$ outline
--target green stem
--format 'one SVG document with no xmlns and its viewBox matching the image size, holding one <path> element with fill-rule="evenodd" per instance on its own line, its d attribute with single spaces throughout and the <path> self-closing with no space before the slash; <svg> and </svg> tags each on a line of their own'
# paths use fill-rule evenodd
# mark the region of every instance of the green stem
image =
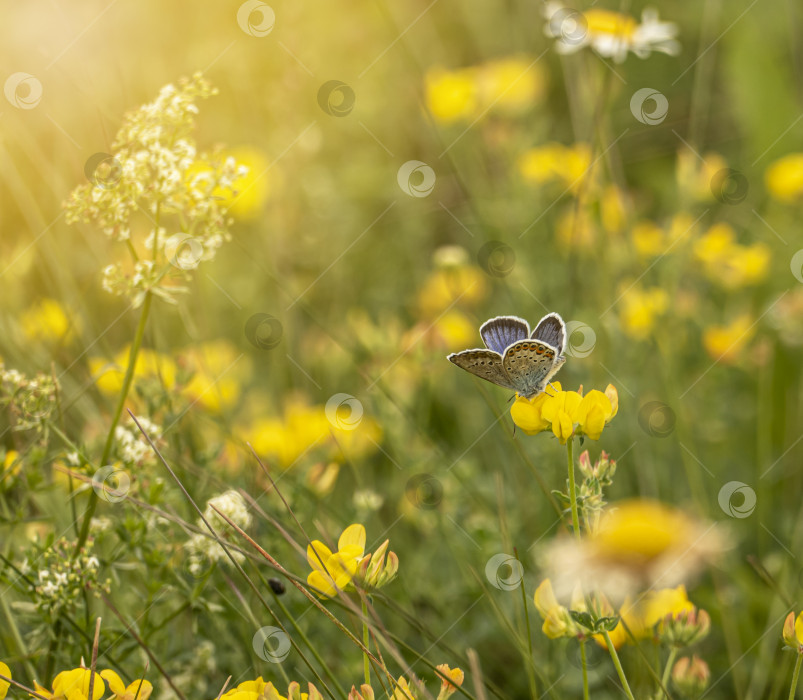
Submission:
<svg viewBox="0 0 803 700">
<path fill-rule="evenodd" d="M 668 687 L 671 671 L 678 653 L 678 648 L 672 646 L 661 681 L 662 689 L 666 697 L 668 698 Z"/>
<path fill-rule="evenodd" d="M 789 700 L 794 700 L 797 686 L 800 674 L 801 662 L 803 662 L 803 654 L 798 653 L 793 675 L 792 682 L 789 695 Z"/>
<path fill-rule="evenodd" d="M 575 475 L 573 456 L 573 437 L 570 437 L 567 442 L 568 479 L 569 485 L 569 492 L 571 507 L 572 523 L 575 535 L 578 540 L 581 538 L 580 526 L 577 501 Z"/>
<path fill-rule="evenodd" d="M 520 584 L 521 593 L 522 593 L 523 610 L 525 621 L 529 654 L 526 661 L 526 666 L 531 693 L 533 700 L 537 700 L 538 695 L 535 674 L 533 666 L 533 652 L 531 628 L 527 603 L 527 596 L 523 579 Z M 517 551 L 514 547 L 515 558 L 520 562 Z"/>
<path fill-rule="evenodd" d="M 590 696 L 589 693 L 586 648 L 585 649 L 586 640 L 581 638 L 580 643 L 583 684 L 583 700 L 589 700 Z"/>
<path fill-rule="evenodd" d="M 367 651 L 369 648 L 370 638 L 367 620 L 368 620 L 367 597 L 363 596 L 361 601 L 362 605 L 363 625 L 363 645 Z M 364 675 L 365 683 L 370 686 L 370 661 L 367 652 L 363 652 L 364 662 Z"/>
<path fill-rule="evenodd" d="M 100 463 L 101 468 L 106 465 L 111 453 L 114 442 L 116 428 L 119 423 L 134 376 L 137 358 L 143 341 L 147 321 L 153 296 L 149 290 L 145 295 L 140 317 L 133 342 L 130 349 L 127 367 L 116 408 L 106 440 Z M 91 520 L 97 508 L 98 496 L 94 489 L 89 492 L 89 500 L 74 553 L 75 556 L 87 540 Z"/>
<path fill-rule="evenodd" d="M 603 630 L 603 635 L 611 657 L 624 690 L 629 700 L 635 700 L 635 699 L 630 688 L 616 650 L 610 638 L 609 632 L 607 630 Z"/>
</svg>

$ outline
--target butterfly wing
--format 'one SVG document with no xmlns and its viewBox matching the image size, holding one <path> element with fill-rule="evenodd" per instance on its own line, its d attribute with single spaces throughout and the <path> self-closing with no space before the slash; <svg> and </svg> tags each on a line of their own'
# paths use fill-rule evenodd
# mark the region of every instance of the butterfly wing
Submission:
<svg viewBox="0 0 803 700">
<path fill-rule="evenodd" d="M 550 345 L 534 340 L 524 340 L 516 343 L 508 348 L 504 355 L 502 365 L 504 370 L 514 387 L 520 395 L 530 398 L 544 391 L 548 381 L 555 374 L 565 361 L 563 357 L 559 357 L 556 349 Z"/>
<path fill-rule="evenodd" d="M 513 316 L 501 316 L 489 320 L 481 326 L 480 333 L 487 347 L 501 356 L 510 345 L 529 337 L 529 324 L 523 319 Z"/>
<path fill-rule="evenodd" d="M 511 389 L 516 389 L 504 369 L 502 355 L 491 350 L 481 349 L 473 349 L 451 354 L 447 357 L 452 363 L 465 370 L 496 385 Z"/>
<path fill-rule="evenodd" d="M 566 340 L 566 332 L 565 325 L 560 315 L 556 313 L 549 313 L 540 320 L 532 334 L 531 338 L 551 346 L 557 351 L 557 356 L 562 355 Z"/>
</svg>

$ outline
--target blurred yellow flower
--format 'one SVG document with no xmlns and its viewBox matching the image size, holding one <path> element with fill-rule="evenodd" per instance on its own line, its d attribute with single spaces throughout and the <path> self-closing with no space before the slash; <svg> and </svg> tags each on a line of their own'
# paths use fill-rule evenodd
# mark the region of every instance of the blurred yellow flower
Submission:
<svg viewBox="0 0 803 700">
<path fill-rule="evenodd" d="M 742 314 L 736 318 L 729 324 L 725 326 L 712 326 L 705 329 L 703 335 L 703 344 L 706 351 L 712 359 L 726 363 L 733 363 L 739 360 L 745 347 L 751 340 L 755 334 L 755 324 L 750 314 Z"/>
<path fill-rule="evenodd" d="M 228 214 L 242 220 L 254 219 L 261 214 L 275 184 L 275 175 L 273 170 L 268 172 L 271 164 L 262 152 L 251 146 L 242 146 L 227 149 L 215 155 L 217 159 L 224 160 L 231 159 L 239 166 L 247 169 L 246 174 L 240 174 L 232 180 L 231 185 L 224 187 L 218 186 L 213 189 L 211 196 L 218 200 Z M 207 161 L 197 160 L 187 169 L 185 176 L 188 182 L 196 181 L 199 175 L 215 172 L 216 166 Z"/>
<path fill-rule="evenodd" d="M 5 455 L 2 466 L 2 480 L 15 477 L 20 473 L 22 465 L 22 460 L 17 450 L 8 450 Z"/>
<path fill-rule="evenodd" d="M 649 337 L 658 318 L 667 310 L 669 303 L 669 297 L 666 291 L 658 287 L 645 289 L 634 286 L 630 286 L 623 294 L 620 300 L 620 318 L 623 332 L 632 339 L 643 340 Z"/>
<path fill-rule="evenodd" d="M 631 499 L 612 504 L 604 511 L 598 528 L 592 536 L 579 541 L 569 538 L 559 538 L 544 551 L 544 562 L 559 598 L 567 594 L 579 585 L 586 591 L 600 592 L 614 600 L 623 601 L 627 595 L 648 589 L 658 583 L 674 587 L 684 582 L 725 548 L 725 540 L 713 526 L 701 522 L 682 511 L 653 500 Z"/>
<path fill-rule="evenodd" d="M 522 57 L 510 57 L 491 61 L 475 66 L 452 70 L 436 67 L 429 69 L 425 76 L 425 98 L 428 109 L 437 122 L 446 124 L 458 121 L 469 121 L 477 119 L 489 112 L 515 112 L 529 107 L 544 94 L 546 82 L 546 73 L 540 65 Z"/>
<path fill-rule="evenodd" d="M 519 171 L 525 180 L 539 186 L 555 182 L 576 193 L 591 164 L 591 150 L 589 145 L 584 143 L 577 143 L 572 146 L 565 146 L 559 143 L 552 142 L 526 151 L 519 160 Z"/>
<path fill-rule="evenodd" d="M 756 284 L 764 280 L 769 270 L 770 250 L 766 245 L 760 242 L 745 246 L 736 242 L 735 233 L 731 226 L 725 223 L 718 223 L 713 226 L 694 243 L 694 256 L 701 262 L 708 277 L 728 289 L 733 289 Z"/>
<path fill-rule="evenodd" d="M 596 251 L 597 228 L 588 207 L 581 203 L 579 207 L 572 201 L 560 215 L 556 224 L 556 237 L 561 246 L 567 249 L 579 250 Z"/>
<path fill-rule="evenodd" d="M 624 228 L 627 216 L 627 203 L 626 194 L 614 185 L 607 185 L 603 191 L 600 200 L 600 219 L 603 227 L 607 233 L 612 234 L 621 232 Z"/>
<path fill-rule="evenodd" d="M 114 700 L 148 700 L 153 690 L 152 684 L 148 681 L 138 679 L 126 686 L 118 674 L 112 670 L 107 669 L 100 672 L 100 676 L 108 682 L 109 689 L 113 694 Z"/>
<path fill-rule="evenodd" d="M 55 342 L 68 340 L 81 330 L 80 318 L 71 313 L 58 301 L 47 297 L 34 303 L 21 313 L 20 318 L 23 334 L 28 341 L 43 342 Z"/>
<path fill-rule="evenodd" d="M 425 77 L 425 91 L 427 107 L 437 122 L 448 123 L 460 120 L 471 120 L 477 111 L 479 102 L 473 69 L 448 70 L 438 67 L 427 70 Z"/>
<path fill-rule="evenodd" d="M 765 184 L 768 191 L 773 198 L 784 203 L 791 203 L 800 199 L 803 195 L 803 153 L 791 153 L 771 163 L 765 172 Z"/>
<path fill-rule="evenodd" d="M 444 310 L 457 303 L 464 307 L 471 307 L 486 297 L 489 290 L 488 278 L 481 268 L 467 264 L 442 266 L 432 272 L 423 283 L 418 293 L 418 304 L 422 314 L 426 318 L 437 318 Z"/>
<path fill-rule="evenodd" d="M 639 256 L 643 258 L 654 257 L 663 254 L 666 250 L 666 238 L 664 230 L 654 222 L 645 220 L 637 222 L 633 226 L 631 234 L 633 239 L 634 245 Z"/>
<path fill-rule="evenodd" d="M 250 374 L 250 364 L 230 341 L 221 339 L 201 344 L 197 347 L 189 348 L 181 353 L 181 363 L 192 372 L 192 376 L 181 392 L 195 403 L 212 412 L 219 412 L 234 405 L 240 397 L 242 383 Z"/>
<path fill-rule="evenodd" d="M 692 199 L 700 201 L 713 200 L 712 181 L 716 174 L 727 168 L 727 163 L 721 155 L 715 152 L 706 152 L 702 157 L 702 162 L 699 155 L 684 146 L 677 152 L 676 171 L 676 179 L 679 189 Z"/>
<path fill-rule="evenodd" d="M 511 409 L 511 416 L 515 424 L 527 434 L 533 434 L 550 429 L 563 445 L 573 435 L 584 435 L 598 441 L 604 427 L 618 413 L 618 393 L 613 385 L 608 385 L 604 393 L 594 389 L 585 396 L 577 392 L 562 390 L 560 383 L 554 381 L 546 391 L 530 399 L 517 395 Z"/>
<path fill-rule="evenodd" d="M 129 355 L 129 347 L 124 347 L 111 362 L 99 357 L 91 357 L 88 361 L 90 372 L 95 378 L 98 389 L 103 393 L 109 395 L 117 395 L 121 390 Z M 174 360 L 169 356 L 147 348 L 142 348 L 138 355 L 134 372 L 134 379 L 158 379 L 167 390 L 174 389 L 176 382 L 176 366 Z"/>
<path fill-rule="evenodd" d="M 542 632 L 549 638 L 554 639 L 565 637 L 574 637 L 581 636 L 581 630 L 572 618 L 567 608 L 559 604 L 553 590 L 550 579 L 545 579 L 537 588 L 534 595 L 534 604 L 543 620 Z"/>
</svg>

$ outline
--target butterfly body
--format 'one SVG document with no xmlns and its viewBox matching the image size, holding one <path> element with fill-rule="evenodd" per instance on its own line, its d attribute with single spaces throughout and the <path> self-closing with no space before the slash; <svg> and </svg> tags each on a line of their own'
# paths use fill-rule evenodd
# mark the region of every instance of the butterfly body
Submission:
<svg viewBox="0 0 803 700">
<path fill-rule="evenodd" d="M 551 313 L 541 319 L 531 335 L 528 322 L 515 316 L 502 316 L 491 319 L 481 326 L 480 333 L 486 345 L 486 349 L 471 349 L 449 355 L 448 359 L 461 368 L 496 385 L 516 391 L 520 395 L 530 399 L 544 391 L 548 383 L 566 361 L 562 353 L 566 338 L 565 325 L 559 314 Z"/>
</svg>

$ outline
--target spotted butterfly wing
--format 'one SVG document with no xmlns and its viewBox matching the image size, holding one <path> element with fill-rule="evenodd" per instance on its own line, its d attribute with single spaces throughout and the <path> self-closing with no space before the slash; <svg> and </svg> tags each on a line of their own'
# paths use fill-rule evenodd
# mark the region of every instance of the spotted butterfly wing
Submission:
<svg viewBox="0 0 803 700">
<path fill-rule="evenodd" d="M 447 357 L 451 362 L 472 374 L 504 388 L 515 390 L 515 386 L 511 382 L 504 369 L 502 355 L 492 350 L 474 349 L 451 354 Z"/>
<path fill-rule="evenodd" d="M 549 380 L 563 364 L 566 358 L 558 357 L 556 350 L 551 346 L 531 339 L 518 342 L 508 348 L 503 358 L 503 369 L 520 395 L 530 398 L 544 391 Z"/>
</svg>

